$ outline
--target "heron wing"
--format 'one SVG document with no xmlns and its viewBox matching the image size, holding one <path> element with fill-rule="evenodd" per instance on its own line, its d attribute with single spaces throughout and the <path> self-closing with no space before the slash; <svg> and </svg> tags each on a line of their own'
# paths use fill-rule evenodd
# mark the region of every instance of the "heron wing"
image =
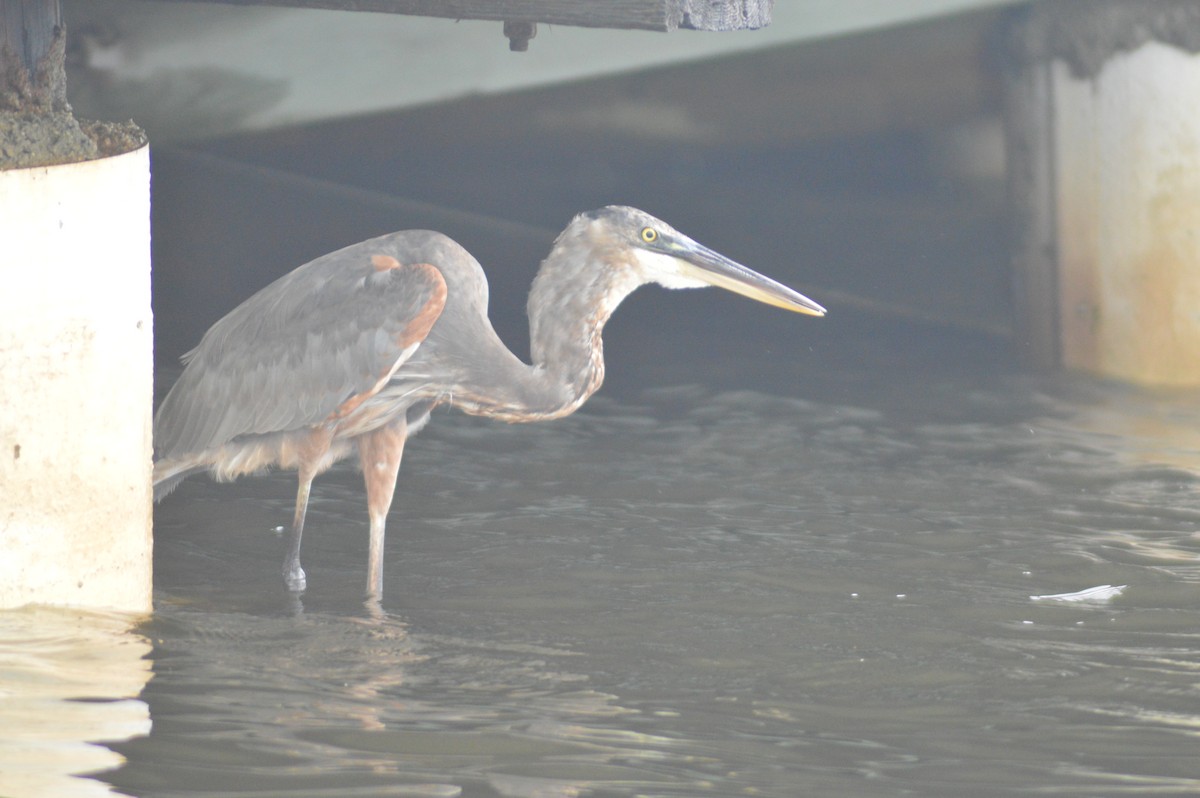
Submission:
<svg viewBox="0 0 1200 798">
<path fill-rule="evenodd" d="M 205 451 L 244 435 L 289 431 L 317 424 L 380 390 L 423 340 L 442 311 L 446 298 L 446 283 L 438 269 L 426 263 L 403 263 L 380 245 L 387 237 L 349 247 L 306 264 L 261 290 L 212 326 L 195 350 L 185 356 L 186 368 L 155 417 L 155 449 L 159 460 Z"/>
</svg>

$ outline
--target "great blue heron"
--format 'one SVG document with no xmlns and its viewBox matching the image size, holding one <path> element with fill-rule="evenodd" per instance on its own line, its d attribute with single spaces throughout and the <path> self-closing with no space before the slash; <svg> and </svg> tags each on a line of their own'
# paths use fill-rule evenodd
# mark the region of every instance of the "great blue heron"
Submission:
<svg viewBox="0 0 1200 798">
<path fill-rule="evenodd" d="M 259 291 L 212 326 L 184 360 L 186 367 L 158 410 L 154 422 L 156 501 L 189 474 L 205 470 L 221 481 L 274 466 L 298 470 L 299 486 L 283 567 L 284 580 L 291 591 L 303 591 L 307 581 L 298 556 L 312 479 L 357 447 L 365 482 L 370 523 L 367 589 L 372 596 L 381 596 L 385 524 L 406 439 L 425 425 L 434 406 L 446 403 L 468 413 L 517 423 L 553 419 L 571 414 L 600 387 L 604 373 L 601 332 L 612 312 L 631 291 L 652 281 L 669 288 L 721 287 L 765 303 L 810 315 L 823 316 L 826 310 L 808 298 L 701 245 L 640 209 L 610 206 L 576 216 L 558 237 L 534 280 L 528 301 L 532 365 L 522 362 L 502 344 L 487 317 L 488 285 L 480 265 L 466 250 L 442 233 L 417 230 L 396 232 L 344 248 L 303 265 Z"/>
</svg>

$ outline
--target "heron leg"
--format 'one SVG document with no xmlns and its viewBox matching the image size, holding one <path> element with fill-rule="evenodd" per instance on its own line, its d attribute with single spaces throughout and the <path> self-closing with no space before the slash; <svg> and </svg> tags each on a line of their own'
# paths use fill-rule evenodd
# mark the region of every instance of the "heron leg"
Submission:
<svg viewBox="0 0 1200 798">
<path fill-rule="evenodd" d="M 315 469 L 303 465 L 299 470 L 299 483 L 293 521 L 288 538 L 288 543 L 282 570 L 283 578 L 288 589 L 294 592 L 303 592 L 306 587 L 306 576 L 300 562 L 300 551 L 305 517 L 312 482 L 315 476 Z"/>
<path fill-rule="evenodd" d="M 382 596 L 383 559 L 386 517 L 390 508 L 408 431 L 407 420 L 403 418 L 358 438 L 359 453 L 366 488 L 370 525 L 367 588 L 368 595 L 377 599 Z"/>
</svg>

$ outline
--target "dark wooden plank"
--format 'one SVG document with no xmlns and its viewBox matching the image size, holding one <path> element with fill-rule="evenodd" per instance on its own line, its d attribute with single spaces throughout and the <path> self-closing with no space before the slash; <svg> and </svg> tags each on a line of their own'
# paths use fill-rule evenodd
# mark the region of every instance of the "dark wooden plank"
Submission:
<svg viewBox="0 0 1200 798">
<path fill-rule="evenodd" d="M 539 23 L 587 27 L 652 30 L 666 32 L 681 28 L 708 30 L 730 30 L 765 27 L 770 21 L 774 0 L 607 0 L 603 3 L 592 0 L 160 0 L 160 2 L 218 2 L 241 6 L 274 6 L 404 14 L 464 20 L 480 20 Z"/>
<path fill-rule="evenodd" d="M 764 28 L 771 23 L 774 0 L 724 0 L 724 2 L 711 2 L 707 0 L 676 0 L 681 12 L 678 27 L 698 30 L 721 31 Z"/>
</svg>

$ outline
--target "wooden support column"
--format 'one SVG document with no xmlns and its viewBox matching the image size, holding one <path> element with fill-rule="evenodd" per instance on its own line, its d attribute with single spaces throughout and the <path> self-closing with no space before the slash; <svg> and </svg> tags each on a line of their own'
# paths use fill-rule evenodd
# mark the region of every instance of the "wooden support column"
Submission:
<svg viewBox="0 0 1200 798">
<path fill-rule="evenodd" d="M 1171 0 L 1062 0 L 1034 5 L 1008 31 L 1012 69 L 1008 77 L 1006 113 L 1020 339 L 1031 366 L 1061 367 L 1144 384 L 1200 385 L 1200 112 L 1200 3 Z"/>
<path fill-rule="evenodd" d="M 62 28 L 62 14 L 59 0 L 0 0 L 0 63 L 3 69 L 0 92 L 16 94 L 16 98 L 5 97 L 5 105 L 11 105 L 17 97 L 28 101 L 36 99 L 49 110 L 50 105 L 65 107 L 65 63 L 54 55 Z"/>
</svg>

